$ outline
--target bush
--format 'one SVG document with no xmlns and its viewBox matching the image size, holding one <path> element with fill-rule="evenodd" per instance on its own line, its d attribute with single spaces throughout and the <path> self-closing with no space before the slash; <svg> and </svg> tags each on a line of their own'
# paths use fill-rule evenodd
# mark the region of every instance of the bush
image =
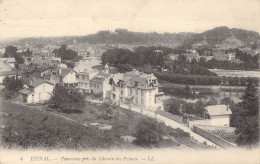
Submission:
<svg viewBox="0 0 260 164">
<path fill-rule="evenodd" d="M 167 134 L 167 130 L 165 124 L 160 122 L 157 122 L 157 120 L 150 118 L 144 118 L 146 119 L 142 119 L 136 127 L 136 131 L 134 134 L 134 135 L 137 139 L 135 142 L 136 144 L 141 145 L 148 145 L 152 143 L 156 143 L 160 140 L 162 140 L 162 137 Z"/>
</svg>

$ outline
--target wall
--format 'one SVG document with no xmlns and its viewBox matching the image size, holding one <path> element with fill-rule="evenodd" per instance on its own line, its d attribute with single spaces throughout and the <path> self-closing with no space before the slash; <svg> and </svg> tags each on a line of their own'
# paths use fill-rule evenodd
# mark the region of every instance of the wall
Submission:
<svg viewBox="0 0 260 164">
<path fill-rule="evenodd" d="M 111 85 L 109 84 L 110 78 L 109 76 L 108 79 L 107 77 L 103 83 L 103 98 L 109 98 L 109 91 L 111 91 Z"/>
<path fill-rule="evenodd" d="M 195 125 L 192 127 L 194 128 L 194 132 L 200 135 L 216 144 L 221 147 L 225 149 L 231 148 L 235 148 L 237 147 L 233 144 L 214 134 L 202 129 L 202 128 L 199 127 Z"/>
<path fill-rule="evenodd" d="M 63 78 L 63 83 L 77 83 L 78 82 L 76 78 L 76 73 L 73 71 L 70 72 L 70 73 Z"/>
<path fill-rule="evenodd" d="M 55 75 L 55 74 L 52 73 L 50 79 L 51 82 L 55 84 L 57 83 L 61 83 L 60 78 L 60 77 Z"/>
<path fill-rule="evenodd" d="M 41 84 L 34 89 L 34 102 L 32 103 L 38 103 L 36 102 L 42 101 L 49 100 L 53 91 L 54 87 L 53 85 L 46 83 L 42 83 L 44 84 Z"/>
<path fill-rule="evenodd" d="M 89 83 L 92 83 L 92 87 L 90 84 L 90 87 L 92 91 L 94 94 L 98 94 L 103 92 L 103 82 L 98 82 L 92 81 Z"/>
<path fill-rule="evenodd" d="M 160 110 L 156 110 L 156 113 L 162 116 L 166 117 L 179 123 L 182 123 L 182 117 L 175 115 L 172 114 L 165 111 Z"/>
<path fill-rule="evenodd" d="M 188 124 L 189 128 L 193 128 L 195 124 L 196 125 L 211 125 L 211 120 L 210 119 L 207 119 L 203 120 L 198 120 L 192 121 L 188 121 Z"/>
<path fill-rule="evenodd" d="M 228 126 L 226 127 L 230 126 L 230 118 L 229 117 L 231 116 L 227 115 L 223 115 L 219 116 L 212 116 L 211 119 L 211 125 L 214 126 Z"/>
</svg>

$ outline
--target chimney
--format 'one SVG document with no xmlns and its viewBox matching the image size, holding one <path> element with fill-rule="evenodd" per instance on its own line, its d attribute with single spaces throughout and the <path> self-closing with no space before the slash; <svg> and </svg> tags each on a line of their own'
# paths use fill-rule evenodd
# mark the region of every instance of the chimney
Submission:
<svg viewBox="0 0 260 164">
<path fill-rule="evenodd" d="M 229 105 L 227 105 L 227 112 L 229 109 Z"/>
</svg>

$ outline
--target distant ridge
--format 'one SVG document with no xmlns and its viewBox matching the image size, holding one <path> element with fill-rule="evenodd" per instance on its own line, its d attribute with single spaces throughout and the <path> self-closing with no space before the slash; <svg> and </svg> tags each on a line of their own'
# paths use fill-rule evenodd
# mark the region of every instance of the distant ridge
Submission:
<svg viewBox="0 0 260 164">
<path fill-rule="evenodd" d="M 74 42 L 81 43 L 98 44 L 102 44 L 106 43 L 111 44 L 122 44 L 145 45 L 156 45 L 160 44 L 165 45 L 182 45 L 184 44 L 191 45 L 199 41 L 205 40 L 211 45 L 215 45 L 220 43 L 224 40 L 230 37 L 234 37 L 248 44 L 251 42 L 260 41 L 259 33 L 257 32 L 234 28 L 230 29 L 226 26 L 222 26 L 200 33 L 187 33 L 183 32 L 177 33 L 158 33 L 154 32 L 150 33 L 138 32 L 132 32 L 125 29 L 117 29 L 113 32 L 109 31 L 100 31 L 95 34 L 91 34 L 86 36 L 78 36 L 56 37 L 42 37 L 34 38 L 34 37 L 22 39 L 15 41 L 9 43 L 16 43 L 23 44 L 31 42 L 32 43 L 39 44 L 56 43 L 58 42 L 62 44 L 71 44 Z"/>
</svg>

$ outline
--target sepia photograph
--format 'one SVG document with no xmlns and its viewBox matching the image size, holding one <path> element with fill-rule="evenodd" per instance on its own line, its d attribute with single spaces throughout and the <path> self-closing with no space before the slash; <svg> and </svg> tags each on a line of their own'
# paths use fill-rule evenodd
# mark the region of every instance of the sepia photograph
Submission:
<svg viewBox="0 0 260 164">
<path fill-rule="evenodd" d="M 0 0 L 0 164 L 23 163 L 67 163 L 75 164 L 82 163 L 118 164 L 143 163 L 153 164 L 166 163 L 215 163 L 260 164 L 259 133 L 259 86 L 260 70 L 259 66 L 260 42 L 260 0 L 255 0 Z"/>
</svg>

